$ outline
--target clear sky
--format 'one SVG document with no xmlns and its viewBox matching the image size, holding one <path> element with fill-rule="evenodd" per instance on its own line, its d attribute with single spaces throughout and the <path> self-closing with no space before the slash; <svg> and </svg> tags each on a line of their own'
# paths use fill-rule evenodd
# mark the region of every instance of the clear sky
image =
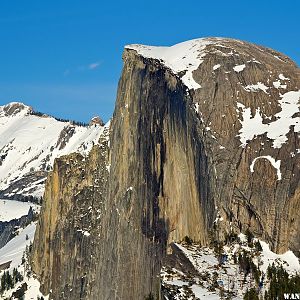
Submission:
<svg viewBox="0 0 300 300">
<path fill-rule="evenodd" d="M 106 122 L 113 112 L 117 86 L 122 66 L 122 53 L 124 45 L 132 43 L 140 43 L 154 45 L 170 45 L 193 38 L 212 36 L 237 38 L 270 47 L 285 53 L 300 65 L 300 34 L 299 29 L 300 1 L 296 0 L 277 1 L 279 0 L 225 1 L 154 0 L 150 1 L 136 0 L 113 1 L 75 0 L 1 0 L 0 8 L 0 105 L 13 101 L 20 101 L 32 106 L 37 110 L 60 117 L 84 121 L 88 121 L 93 115 L 100 115 Z"/>
</svg>

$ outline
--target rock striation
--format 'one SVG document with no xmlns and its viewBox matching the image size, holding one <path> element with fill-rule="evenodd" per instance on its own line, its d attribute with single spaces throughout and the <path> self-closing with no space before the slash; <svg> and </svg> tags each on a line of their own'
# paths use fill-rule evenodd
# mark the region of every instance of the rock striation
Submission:
<svg viewBox="0 0 300 300">
<path fill-rule="evenodd" d="M 88 292 L 90 283 L 93 279 L 97 262 L 97 248 L 101 244 L 100 235 L 100 221 L 104 212 L 104 207 L 108 175 L 108 168 L 106 164 L 108 160 L 108 148 L 107 129 L 105 129 L 103 135 L 100 139 L 100 145 L 93 146 L 87 158 L 76 152 L 56 159 L 53 170 L 50 174 L 45 189 L 45 200 L 36 232 L 33 254 L 33 268 L 43 282 L 42 288 L 47 294 L 51 288 L 54 299 L 85 299 Z"/>
<path fill-rule="evenodd" d="M 300 227 L 299 208 L 300 202 L 300 147 L 299 142 L 300 120 L 299 102 L 300 96 L 300 70 L 287 56 L 270 49 L 237 40 L 216 38 L 199 39 L 168 47 L 155 47 L 136 45 L 126 46 L 123 56 L 124 65 L 119 85 L 116 105 L 110 128 L 109 139 L 92 149 L 87 160 L 76 154 L 57 159 L 46 183 L 45 200 L 35 238 L 33 258 L 33 269 L 41 280 L 44 293 L 51 291 L 52 299 L 144 299 L 151 295 L 158 299 L 161 295 L 159 272 L 167 253 L 172 251 L 171 243 L 182 241 L 186 236 L 200 244 L 206 245 L 213 239 L 221 240 L 232 231 L 239 233 L 249 230 L 255 235 L 270 243 L 272 249 L 280 253 L 290 249 L 297 251 L 300 245 L 299 231 Z"/>
</svg>

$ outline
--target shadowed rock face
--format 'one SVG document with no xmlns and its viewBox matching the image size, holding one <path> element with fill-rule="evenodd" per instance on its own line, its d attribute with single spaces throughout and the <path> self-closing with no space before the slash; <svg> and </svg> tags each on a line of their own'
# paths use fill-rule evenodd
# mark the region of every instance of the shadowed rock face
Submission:
<svg viewBox="0 0 300 300">
<path fill-rule="evenodd" d="M 283 95 L 292 90 L 297 98 L 300 82 L 299 69 L 290 59 L 272 50 L 235 40 L 211 38 L 203 51 L 202 62 L 193 73 L 194 80 L 201 88 L 188 90 L 182 79 L 186 73 L 174 71 L 161 59 L 140 53 L 138 48 L 126 49 L 123 56 L 124 66 L 119 85 L 116 106 L 110 129 L 109 174 L 104 166 L 108 164 L 107 149 L 103 152 L 94 149 L 82 166 L 82 157 L 68 156 L 57 160 L 46 187 L 45 201 L 35 239 L 34 254 L 34 270 L 41 278 L 45 293 L 52 289 L 53 299 L 143 299 L 151 293 L 157 297 L 160 293 L 159 270 L 172 241 L 180 241 L 186 236 L 202 244 L 207 244 L 211 236 L 222 239 L 231 229 L 238 232 L 248 229 L 258 236 L 270 242 L 274 250 L 281 252 L 289 249 L 298 250 L 300 245 L 298 209 L 300 200 L 299 174 L 299 155 L 300 149 L 297 124 L 289 127 L 287 134 L 277 138 L 267 131 L 285 117 L 279 113 L 286 108 L 279 100 L 290 101 Z M 92 187 L 95 178 L 102 178 L 96 193 Z M 89 176 L 82 180 L 77 166 L 82 167 Z M 265 131 L 258 131 L 251 135 L 251 128 L 259 128 L 268 123 Z M 77 228 L 84 231 L 89 224 L 91 237 L 78 232 Z M 258 122 L 247 130 L 247 123 L 252 122 L 249 113 Z M 296 122 L 299 115 L 293 106 L 292 122 Z M 88 214 L 90 204 L 92 208 L 89 222 L 80 216 Z M 95 209 L 101 211 L 101 217 L 95 220 Z M 79 162 L 74 165 L 69 159 Z"/>
<path fill-rule="evenodd" d="M 116 108 L 111 127 L 111 154 L 110 183 L 108 205 L 110 211 L 104 220 L 104 228 L 117 228 L 104 233 L 104 242 L 101 250 L 96 280 L 98 288 L 94 290 L 93 299 L 143 299 L 151 293 L 158 296 L 160 285 L 158 275 L 161 267 L 161 260 L 165 255 L 168 241 L 181 239 L 186 235 L 203 243 L 207 241 L 207 229 L 213 221 L 213 201 L 209 197 L 209 178 L 204 177 L 207 172 L 207 159 L 202 141 L 198 136 L 198 131 L 195 111 L 188 109 L 185 91 L 180 80 L 154 62 L 147 61 L 131 52 L 126 52 L 124 56 L 125 64 L 120 82 Z M 96 295 L 101 290 L 101 296 Z"/>
</svg>

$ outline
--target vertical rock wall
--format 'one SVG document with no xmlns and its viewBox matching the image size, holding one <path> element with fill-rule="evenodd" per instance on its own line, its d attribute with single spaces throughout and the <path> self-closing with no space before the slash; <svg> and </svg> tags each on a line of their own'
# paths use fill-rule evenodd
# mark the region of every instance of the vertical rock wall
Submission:
<svg viewBox="0 0 300 300">
<path fill-rule="evenodd" d="M 51 292 L 52 299 L 86 299 L 93 284 L 97 262 L 98 247 L 101 243 L 99 223 L 103 216 L 104 203 L 106 199 L 106 195 L 108 172 L 107 168 L 108 160 L 108 139 L 103 135 L 100 145 L 94 146 L 87 158 L 75 153 L 55 159 L 54 168 L 48 178 L 45 191 L 43 207 L 35 235 L 32 259 L 33 270 L 38 276 L 42 284 L 41 287 L 44 294 Z"/>
</svg>

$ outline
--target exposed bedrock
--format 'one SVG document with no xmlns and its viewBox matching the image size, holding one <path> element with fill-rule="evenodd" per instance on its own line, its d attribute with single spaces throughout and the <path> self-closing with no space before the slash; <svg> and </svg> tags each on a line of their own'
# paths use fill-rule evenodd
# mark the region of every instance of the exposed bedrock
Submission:
<svg viewBox="0 0 300 300">
<path fill-rule="evenodd" d="M 164 54 L 161 59 L 154 48 L 134 45 L 126 48 L 123 55 L 124 66 L 119 84 L 115 111 L 111 122 L 109 148 L 107 140 L 101 151 L 96 145 L 83 163 L 82 156 L 72 155 L 57 159 L 53 171 L 48 178 L 43 209 L 35 238 L 34 255 L 34 270 L 41 279 L 44 293 L 52 289 L 53 299 L 144 299 L 151 294 L 160 297 L 160 280 L 158 276 L 166 253 L 172 251 L 171 242 L 184 240 L 185 235 L 205 246 L 213 238 L 223 239 L 230 231 L 244 232 L 248 229 L 257 236 L 269 242 L 274 251 L 298 250 L 300 245 L 299 229 L 300 225 L 299 217 L 300 190 L 298 121 L 299 117 L 298 97 L 300 81 L 299 68 L 285 56 L 272 50 L 236 40 L 206 38 L 205 46 L 196 41 L 189 45 L 187 54 L 182 52 L 172 64 L 167 62 Z M 190 78 L 189 69 L 180 71 L 173 66 L 190 55 L 190 51 L 198 51 L 199 62 Z M 287 126 L 287 131 L 277 136 L 272 131 L 277 125 L 279 132 Z M 94 186 L 95 179 L 101 180 L 98 188 Z M 192 79 L 195 89 L 188 87 Z"/>
</svg>

